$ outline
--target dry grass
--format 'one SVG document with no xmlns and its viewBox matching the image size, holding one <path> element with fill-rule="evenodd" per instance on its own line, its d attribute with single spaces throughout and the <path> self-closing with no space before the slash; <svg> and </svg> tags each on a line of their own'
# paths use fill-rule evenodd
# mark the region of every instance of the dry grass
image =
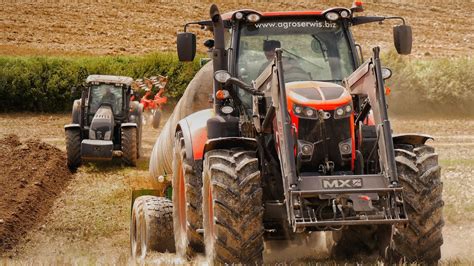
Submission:
<svg viewBox="0 0 474 266">
<path fill-rule="evenodd" d="M 73 1 L 30 1 L 3 1 L 0 7 L 0 29 L 4 34 L 0 35 L 0 54 L 15 55 L 36 54 L 45 55 L 122 54 L 142 54 L 166 50 L 174 50 L 175 44 L 176 32 L 181 30 L 184 23 L 201 19 L 208 19 L 210 2 L 217 2 L 223 12 L 244 8 L 250 8 L 262 11 L 301 10 L 322 10 L 335 6 L 343 6 L 350 7 L 353 1 L 347 0 L 315 1 L 309 0 L 287 1 L 196 1 L 188 0 L 166 1 L 95 1 L 77 0 Z M 379 0 L 365 2 L 366 15 L 404 16 L 413 27 L 414 39 L 414 54 L 419 57 L 445 57 L 471 55 L 474 48 L 473 41 L 471 12 L 474 7 L 472 1 L 431 1 L 429 7 L 422 1 L 396 1 Z M 369 51 L 369 46 L 380 45 L 384 48 L 393 48 L 391 26 L 393 22 L 387 22 L 384 27 L 375 23 L 356 27 L 354 31 L 359 43 L 366 47 L 365 52 Z M 201 35 L 199 43 L 206 39 Z M 201 51 L 206 51 L 201 44 Z"/>
<path fill-rule="evenodd" d="M 89 164 L 81 168 L 57 201 L 45 223 L 29 233 L 15 251 L 7 255 L 12 259 L 4 258 L 5 263 L 35 264 L 38 260 L 45 264 L 129 264 L 129 220 L 131 187 L 137 185 L 141 177 L 148 175 L 146 159 L 142 159 L 138 168 L 123 168 L 115 164 L 106 163 L 98 164 Z M 439 154 L 442 167 L 442 176 L 445 187 L 444 199 L 446 203 L 445 210 L 446 224 L 444 232 L 445 242 L 442 248 L 444 265 L 472 264 L 474 233 L 472 222 L 474 218 L 474 205 L 472 201 L 474 197 L 474 148 L 474 138 L 470 132 L 474 132 L 474 120 L 417 120 L 393 119 L 395 132 L 423 132 L 434 135 L 437 140 L 433 143 Z M 9 133 L 16 133 L 23 137 L 29 136 L 31 132 L 47 142 L 64 149 L 62 125 L 69 120 L 69 115 L 0 115 L 0 136 Z M 166 255 L 154 254 L 147 260 L 147 264 L 167 265 L 171 264 L 186 265 L 186 261 L 171 254 Z M 149 153 L 158 131 L 147 128 L 144 143 L 145 153 Z M 313 259 L 295 262 L 316 265 L 337 262 L 317 260 Z M 203 264 L 206 260 L 199 258 L 194 264 Z M 31 125 L 31 131 L 26 130 Z"/>
</svg>

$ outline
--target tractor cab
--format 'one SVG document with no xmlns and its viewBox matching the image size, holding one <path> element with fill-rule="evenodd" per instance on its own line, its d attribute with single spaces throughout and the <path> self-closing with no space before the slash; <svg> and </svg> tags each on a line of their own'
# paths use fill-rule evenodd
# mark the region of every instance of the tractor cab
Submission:
<svg viewBox="0 0 474 266">
<path fill-rule="evenodd" d="M 127 77 L 100 75 L 91 75 L 86 79 L 87 103 L 88 125 L 94 116 L 101 107 L 107 106 L 114 118 L 119 120 L 124 118 L 124 117 L 128 112 L 130 103 L 131 91 L 131 85 L 134 79 Z"/>
</svg>

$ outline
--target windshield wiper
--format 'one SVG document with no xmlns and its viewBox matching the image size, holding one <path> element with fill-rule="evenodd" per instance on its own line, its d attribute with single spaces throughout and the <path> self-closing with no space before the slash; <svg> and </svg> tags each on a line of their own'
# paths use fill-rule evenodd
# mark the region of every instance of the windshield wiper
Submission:
<svg viewBox="0 0 474 266">
<path fill-rule="evenodd" d="M 328 61 L 327 50 L 328 49 L 324 49 L 323 45 L 320 39 L 314 34 L 311 34 L 312 38 L 316 40 L 319 44 L 325 61 L 327 62 Z"/>
</svg>

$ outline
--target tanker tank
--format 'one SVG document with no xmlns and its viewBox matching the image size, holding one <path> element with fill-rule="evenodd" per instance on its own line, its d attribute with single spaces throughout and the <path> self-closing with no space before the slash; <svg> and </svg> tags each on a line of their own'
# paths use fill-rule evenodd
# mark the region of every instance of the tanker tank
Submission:
<svg viewBox="0 0 474 266">
<path fill-rule="evenodd" d="M 169 179 L 172 171 L 173 149 L 174 139 L 176 127 L 179 121 L 192 113 L 205 109 L 211 108 L 212 104 L 209 101 L 210 94 L 212 93 L 213 84 L 212 75 L 212 62 L 208 63 L 199 70 L 187 87 L 182 97 L 178 102 L 169 118 L 160 133 L 155 143 L 150 157 L 149 168 L 149 173 L 152 178 L 157 178 L 161 176 L 168 176 Z"/>
</svg>

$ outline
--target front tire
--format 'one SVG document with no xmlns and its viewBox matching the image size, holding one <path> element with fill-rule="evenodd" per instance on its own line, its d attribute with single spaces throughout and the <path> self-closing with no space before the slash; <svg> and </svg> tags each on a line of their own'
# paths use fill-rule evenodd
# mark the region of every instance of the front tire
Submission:
<svg viewBox="0 0 474 266">
<path fill-rule="evenodd" d="M 211 150 L 205 154 L 203 173 L 203 218 L 206 255 L 211 263 L 218 264 L 232 264 L 236 263 L 249 264 L 261 264 L 263 260 L 263 216 L 261 178 L 255 151 L 231 150 Z"/>
<path fill-rule="evenodd" d="M 175 252 L 174 241 L 172 234 L 173 230 L 172 217 L 172 212 L 173 206 L 171 201 L 167 198 L 152 196 L 141 196 L 135 200 L 132 212 L 131 229 L 130 233 L 131 243 L 131 255 L 135 258 L 145 258 L 147 253 L 150 251 L 163 252 Z"/>
<path fill-rule="evenodd" d="M 436 263 L 441 257 L 441 246 L 443 243 L 442 230 L 444 223 L 442 212 L 442 208 L 444 205 L 442 198 L 441 168 L 438 164 L 438 156 L 433 147 L 425 145 L 414 146 L 410 145 L 398 145 L 395 150 L 397 167 L 400 182 L 403 187 L 403 196 L 409 220 L 408 226 L 398 226 L 394 236 L 395 248 L 395 252 L 402 256 L 408 263 L 417 262 L 423 264 L 429 264 Z"/>
<path fill-rule="evenodd" d="M 66 135 L 66 140 L 67 162 L 67 166 L 68 166 L 70 170 L 75 171 L 81 164 L 81 134 L 80 129 L 76 129 L 75 128 L 71 129 L 66 129 L 65 133 Z"/>
<path fill-rule="evenodd" d="M 204 253 L 204 247 L 202 235 L 198 233 L 198 229 L 202 229 L 201 195 L 202 181 L 201 177 L 197 175 L 186 155 L 185 144 L 182 132 L 177 132 L 175 139 L 173 166 L 173 174 L 172 183 L 173 191 L 172 196 L 174 208 L 173 212 L 174 234 L 176 250 L 178 255 L 184 256 L 190 259 L 194 257 L 196 253 Z"/>
<path fill-rule="evenodd" d="M 133 127 L 125 127 L 127 128 L 122 128 L 122 146 L 121 144 L 123 156 L 122 157 L 122 161 L 127 165 L 132 166 L 136 166 L 137 164 L 138 155 L 137 138 L 137 128 Z"/>
</svg>

